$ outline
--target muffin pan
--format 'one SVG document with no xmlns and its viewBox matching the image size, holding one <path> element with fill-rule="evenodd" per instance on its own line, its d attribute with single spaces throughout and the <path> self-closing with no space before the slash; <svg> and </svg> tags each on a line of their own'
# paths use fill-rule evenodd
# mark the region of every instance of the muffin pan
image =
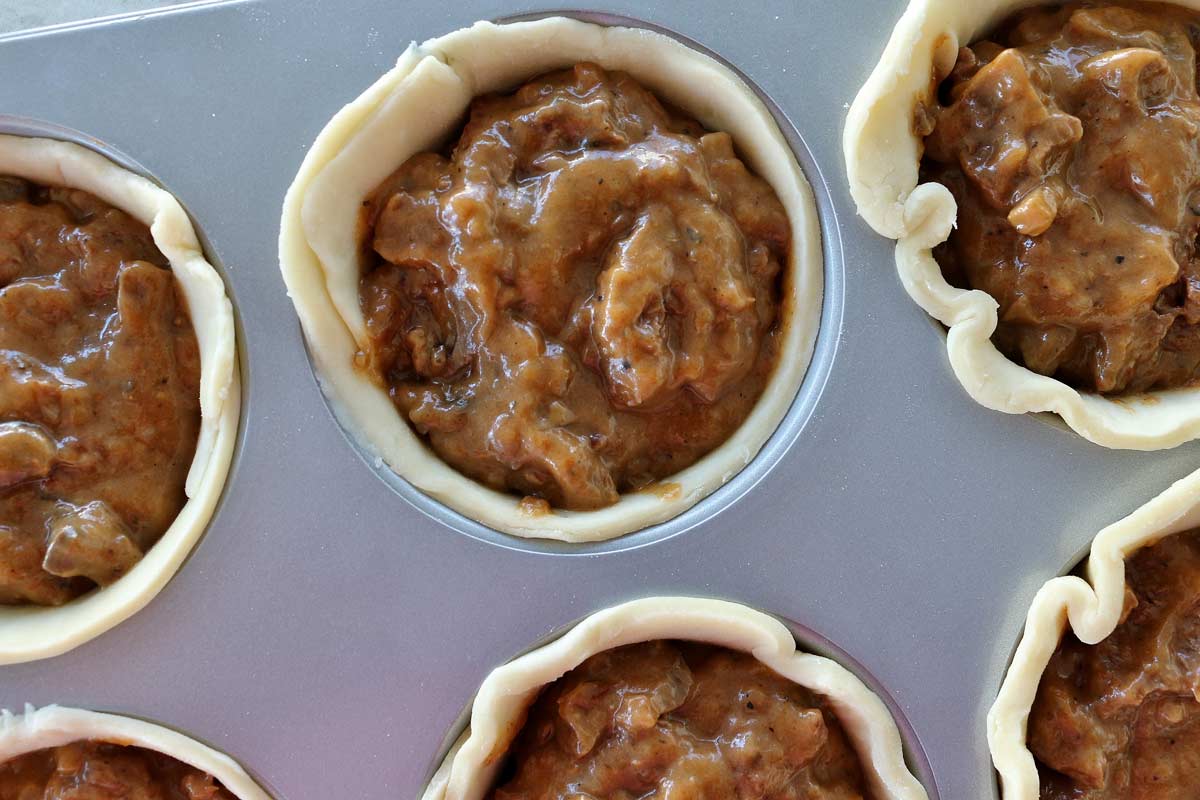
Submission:
<svg viewBox="0 0 1200 800">
<path fill-rule="evenodd" d="M 856 217 L 846 186 L 840 140 L 846 112 L 904 9 L 904 0 L 652 3 L 612 0 L 589 3 L 589 20 L 631 16 L 693 40 L 739 68 L 777 107 L 818 200 L 826 258 L 824 307 L 816 354 L 795 405 L 759 457 L 730 483 L 671 523 L 602 544 L 576 547 L 518 540 L 469 523 L 359 456 L 326 408 L 279 272 L 276 249 L 281 201 L 310 143 L 330 116 L 392 65 L 407 45 L 486 19 L 508 19 L 563 8 L 506 0 L 448 3 L 259 1 L 197 4 L 170 11 L 0 37 L 0 72 L 22 77 L 7 88 L 0 112 L 76 128 L 131 156 L 184 203 L 205 235 L 240 315 L 244 398 L 242 430 L 222 504 L 194 554 L 154 602 L 121 626 L 59 658 L 0 669 L 0 708 L 59 703 L 165 721 L 235 757 L 279 800 L 325 797 L 416 798 L 459 729 L 472 694 L 490 670 L 600 608 L 652 594 L 728 598 L 783 618 L 806 649 L 833 655 L 878 691 L 896 714 L 913 769 L 935 798 L 998 798 L 984 724 L 1037 588 L 1075 563 L 1096 533 L 1200 465 L 1200 443 L 1156 453 L 1104 450 L 1039 417 L 1003 415 L 980 407 L 963 392 L 946 362 L 944 334 L 906 295 L 895 273 L 891 244 Z M 45 131 L 39 125 L 0 116 L 5 132 Z"/>
</svg>

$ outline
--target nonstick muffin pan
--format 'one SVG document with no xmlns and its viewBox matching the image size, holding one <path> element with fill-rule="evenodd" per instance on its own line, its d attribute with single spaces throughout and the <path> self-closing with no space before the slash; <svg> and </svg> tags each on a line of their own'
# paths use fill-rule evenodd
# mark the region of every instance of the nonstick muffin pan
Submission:
<svg viewBox="0 0 1200 800">
<path fill-rule="evenodd" d="M 454 736 L 472 695 L 488 671 L 600 609 L 642 596 L 670 594 L 727 598 L 783 618 L 807 649 L 833 655 L 880 693 L 896 715 L 912 767 L 935 798 L 997 798 L 984 725 L 1033 596 L 1045 579 L 1070 569 L 1097 533 L 1200 465 L 1200 444 L 1154 453 L 1102 450 L 1046 418 L 993 413 L 970 400 L 949 371 L 942 330 L 906 296 L 895 273 L 891 244 L 859 221 L 847 191 L 840 142 L 847 106 L 871 70 L 905 4 L 900 0 L 646 3 L 612 0 L 588 4 L 590 19 L 632 18 L 683 35 L 731 63 L 776 106 L 818 201 L 826 263 L 821 327 L 812 364 L 792 410 L 756 460 L 727 485 L 674 521 L 609 542 L 576 547 L 511 538 L 481 527 L 418 494 L 357 451 L 333 419 L 314 378 L 295 313 L 279 274 L 276 248 L 281 201 L 309 145 L 332 114 L 393 65 L 405 46 L 473 23 L 563 10 L 561 5 L 494 1 L 452 4 L 264 1 L 216 3 L 0 38 L 0 70 L 8 77 L 0 112 L 69 127 L 134 160 L 185 204 L 225 278 L 239 319 L 243 386 L 242 430 L 222 504 L 189 561 L 150 606 L 110 632 L 61 657 L 0 669 L 0 708 L 55 703 L 122 713 L 171 725 L 235 757 L 277 798 L 416 798 Z M 39 125 L 4 117 L 0 129 L 36 133 Z"/>
</svg>

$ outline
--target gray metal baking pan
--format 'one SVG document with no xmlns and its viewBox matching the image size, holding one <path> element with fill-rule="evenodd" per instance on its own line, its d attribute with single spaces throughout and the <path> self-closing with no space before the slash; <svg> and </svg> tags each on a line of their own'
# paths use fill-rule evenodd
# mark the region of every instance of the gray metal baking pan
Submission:
<svg viewBox="0 0 1200 800">
<path fill-rule="evenodd" d="M 325 406 L 277 268 L 276 243 L 281 200 L 307 146 L 332 114 L 391 66 L 406 45 L 477 21 L 562 10 L 561 4 L 513 0 L 427 3 L 414 0 L 256 0 L 214 3 L 0 37 L 0 113 L 44 120 L 84 132 L 136 162 L 178 196 L 192 213 L 226 276 L 240 316 L 245 384 L 243 431 L 222 506 L 188 563 L 150 606 L 109 633 L 59 658 L 0 669 L 0 706 L 61 703 L 146 717 L 184 730 L 239 758 L 279 800 L 332 797 L 389 800 L 417 797 L 487 671 L 595 610 L 635 597 L 666 593 L 724 597 L 787 619 L 807 646 L 835 653 L 885 695 L 899 716 L 914 768 L 936 798 L 997 798 L 984 722 L 1036 588 L 1074 563 L 1094 534 L 1200 464 L 1200 443 L 1158 453 L 1108 452 L 1036 417 L 995 414 L 970 401 L 948 370 L 942 331 L 906 296 L 893 270 L 892 247 L 857 218 L 846 188 L 839 140 L 848 104 L 876 61 L 905 0 L 793 0 L 732 4 L 710 0 L 589 0 L 586 11 L 637 18 L 694 40 L 736 66 L 774 102 L 801 144 L 803 163 L 819 197 L 828 263 L 825 312 L 817 355 L 793 412 L 758 463 L 679 522 L 598 547 L 572 548 L 527 543 L 482 530 L 407 492 L 358 455 Z"/>
</svg>

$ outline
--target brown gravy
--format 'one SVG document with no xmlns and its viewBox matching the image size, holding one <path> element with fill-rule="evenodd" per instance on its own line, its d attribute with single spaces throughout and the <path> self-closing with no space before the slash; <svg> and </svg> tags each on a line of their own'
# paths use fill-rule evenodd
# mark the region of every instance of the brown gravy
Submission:
<svg viewBox="0 0 1200 800">
<path fill-rule="evenodd" d="M 164 754 L 141 748 L 84 739 L 67 745 L 26 753 L 0 765 L 0 800 L 237 800 L 211 776 Z"/>
<path fill-rule="evenodd" d="M 490 800 L 568 800 L 572 798 L 738 798 L 742 800 L 859 800 L 868 796 L 860 763 L 835 715 L 822 698 L 778 675 L 748 654 L 696 643 L 661 641 L 625 646 L 597 654 L 546 688 L 535 702 L 510 751 Z"/>
<path fill-rule="evenodd" d="M 1085 3 L 1033 7 L 1012 16 L 989 38 L 962 49 L 951 74 L 940 84 L 938 103 L 919 107 L 914 127 L 926 137 L 922 177 L 948 186 L 959 204 L 957 228 L 935 254 L 949 282 L 985 291 L 999 302 L 999 324 L 993 340 L 1002 352 L 1030 369 L 1087 390 L 1119 394 L 1195 385 L 1200 377 L 1200 151 L 1200 98 L 1197 94 L 1196 46 L 1200 39 L 1200 13 L 1162 4 Z"/>
<path fill-rule="evenodd" d="M 195 450 L 199 427 L 199 351 L 185 302 L 146 226 L 82 190 L 41 187 L 19 179 L 0 176 L 0 603 L 58 605 L 115 580 L 131 568 L 168 528 L 185 502 L 184 483 Z"/>
<path fill-rule="evenodd" d="M 1044 672 L 1029 720 L 1028 741 L 1042 774 L 1042 797 L 1048 800 L 1166 800 L 1195 796 L 1200 783 L 1200 592 L 1200 531 L 1174 534 L 1133 554 L 1126 562 L 1127 593 L 1124 619 L 1109 637 L 1094 646 L 1085 646 L 1068 631 Z"/>
<path fill-rule="evenodd" d="M 364 210 L 365 267 L 359 291 L 370 338 L 366 363 L 414 428 L 448 465 L 491 487 L 543 499 L 558 508 L 595 509 L 689 466 L 727 439 L 751 412 L 771 374 L 779 352 L 782 266 L 788 259 L 791 232 L 785 211 L 768 184 L 745 169 L 728 134 L 705 132 L 697 123 L 668 108 L 627 75 L 584 64 L 534 80 L 510 95 L 479 97 L 449 158 L 431 152 L 414 156 L 378 188 Z"/>
</svg>

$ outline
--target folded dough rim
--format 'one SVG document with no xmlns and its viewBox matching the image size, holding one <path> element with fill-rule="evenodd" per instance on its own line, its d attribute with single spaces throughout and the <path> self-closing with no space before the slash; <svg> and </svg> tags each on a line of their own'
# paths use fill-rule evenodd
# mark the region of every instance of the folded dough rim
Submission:
<svg viewBox="0 0 1200 800">
<path fill-rule="evenodd" d="M 1182 479 L 1125 518 L 1104 528 L 1093 540 L 1086 566 L 1087 580 L 1072 575 L 1050 579 L 1035 595 L 1028 613 L 1023 634 L 988 717 L 988 738 L 994 765 L 1000 776 L 1005 800 L 1038 800 L 1039 782 L 1035 759 L 1026 744 L 1027 722 L 1041 678 L 1069 622 L 1072 631 L 1084 644 L 1097 644 L 1113 632 L 1120 621 L 1125 591 L 1125 559 L 1132 553 L 1169 535 L 1200 527 L 1200 470 Z"/>
<path fill-rule="evenodd" d="M 152 723 L 124 716 L 75 708 L 52 705 L 37 709 L 28 704 L 21 715 L 7 710 L 0 711 L 0 764 L 23 754 L 86 739 L 93 739 L 160 752 L 212 775 L 240 800 L 271 800 L 270 796 L 232 758 L 180 733 Z"/>
<path fill-rule="evenodd" d="M 799 651 L 792 633 L 777 619 L 735 602 L 687 597 L 651 597 L 628 602 L 592 614 L 556 640 L 493 670 L 482 683 L 474 699 L 468 728 L 446 756 L 423 793 L 422 800 L 481 800 L 490 788 L 507 749 L 523 723 L 524 712 L 541 689 L 594 654 L 623 645 L 660 639 L 681 639 L 705 642 L 747 652 L 782 676 L 827 698 L 856 749 L 866 777 L 879 800 L 927 800 L 926 790 L 905 765 L 901 737 L 892 715 L 879 697 L 849 671 L 829 658 Z"/>
<path fill-rule="evenodd" d="M 936 183 L 917 184 L 922 144 L 911 128 L 915 103 L 929 97 L 935 65 L 943 75 L 952 67 L 960 43 L 971 43 L 1017 9 L 1038 4 L 1029 0 L 913 0 L 897 24 L 879 62 L 850 107 L 842 140 L 851 193 L 860 215 L 877 233 L 897 241 L 895 258 L 900 278 L 909 295 L 928 313 L 948 327 L 947 350 L 954 373 L 971 397 L 989 409 L 1015 414 L 1048 411 L 1058 414 L 1076 433 L 1097 444 L 1112 448 L 1151 450 L 1169 448 L 1200 437 L 1200 388 L 1174 389 L 1114 400 L 1078 391 L 1060 381 L 1036 373 L 1007 359 L 990 341 L 997 324 L 997 302 L 984 291 L 956 289 L 946 281 L 930 250 L 947 239 L 956 219 L 956 203 L 948 190 Z M 1200 0 L 1177 0 L 1178 5 L 1200 10 Z"/>
<path fill-rule="evenodd" d="M 644 29 L 602 26 L 558 16 L 539 20 L 498 25 L 486 21 L 409 48 L 390 71 L 331 119 L 312 145 L 284 199 L 279 245 L 281 270 L 305 332 L 316 374 L 337 417 L 362 446 L 414 487 L 465 516 L 511 535 L 577 542 L 605 540 L 676 517 L 730 479 L 752 460 L 781 422 L 795 398 L 812 357 L 823 296 L 823 260 L 815 201 L 810 187 L 768 109 L 730 69 L 667 36 Z M 436 145 L 456 128 L 471 98 L 583 60 L 627 71 L 652 90 L 694 114 L 703 124 L 729 132 L 756 173 L 769 180 L 788 212 L 794 242 L 788 270 L 790 319 L 777 369 L 755 409 L 730 439 L 695 465 L 667 479 L 671 491 L 624 494 L 616 505 L 587 513 L 562 510 L 535 516 L 520 510 L 520 498 L 484 487 L 448 466 L 420 441 L 381 387 L 352 363 L 366 329 L 357 296 L 358 267 L 355 225 L 361 200 L 410 155 Z"/>
<path fill-rule="evenodd" d="M 237 432 L 241 399 L 232 308 L 220 275 L 206 259 L 188 215 L 170 193 L 91 150 L 70 142 L 0 134 L 0 174 L 14 175 L 45 185 L 68 186 L 88 191 L 148 225 L 156 245 L 167 258 L 187 300 L 201 355 L 201 425 L 196 452 L 184 486 L 188 499 L 169 529 L 130 571 L 114 583 L 57 607 L 0 605 L 0 664 L 18 663 L 59 655 L 106 631 L 144 607 L 173 576 L 207 526 L 225 485 Z"/>
</svg>

